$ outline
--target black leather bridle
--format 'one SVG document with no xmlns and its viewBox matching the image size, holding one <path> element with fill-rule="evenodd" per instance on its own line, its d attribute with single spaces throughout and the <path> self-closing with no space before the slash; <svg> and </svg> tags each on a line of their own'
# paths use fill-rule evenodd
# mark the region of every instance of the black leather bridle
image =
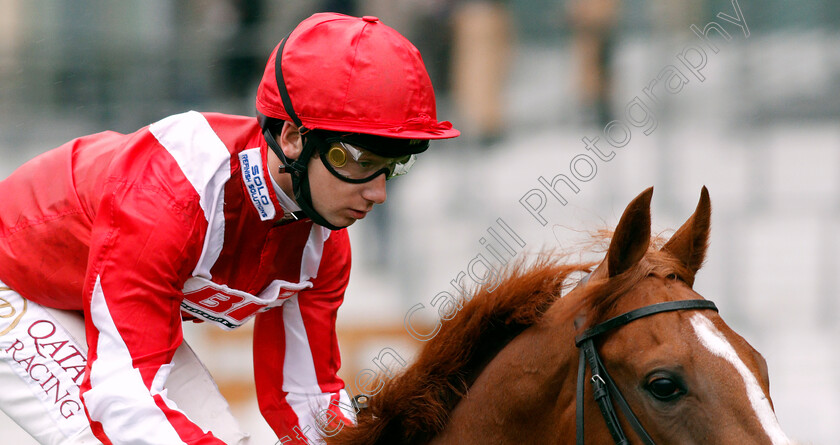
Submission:
<svg viewBox="0 0 840 445">
<path fill-rule="evenodd" d="M 594 343 L 595 338 L 637 319 L 663 312 L 696 309 L 707 309 L 718 310 L 713 302 L 706 300 L 685 300 L 654 304 L 631 311 L 610 319 L 585 331 L 575 339 L 575 344 L 580 350 L 576 396 L 576 445 L 584 445 L 584 383 L 587 363 L 592 371 L 591 381 L 593 388 L 593 394 L 612 437 L 616 444 L 627 445 L 629 442 L 620 424 L 612 402 L 613 397 L 630 425 L 645 445 L 655 445 L 653 441 L 634 414 L 606 369 L 598 353 Z"/>
</svg>

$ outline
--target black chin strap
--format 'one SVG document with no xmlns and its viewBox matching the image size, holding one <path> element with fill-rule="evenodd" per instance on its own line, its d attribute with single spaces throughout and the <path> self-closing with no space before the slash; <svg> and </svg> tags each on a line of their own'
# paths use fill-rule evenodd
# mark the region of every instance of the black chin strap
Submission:
<svg viewBox="0 0 840 445">
<path fill-rule="evenodd" d="M 342 228 L 329 223 L 326 219 L 315 210 L 312 200 L 309 179 L 305 167 L 303 171 L 297 174 L 292 173 L 292 183 L 296 201 L 304 213 L 317 224 L 332 230 L 338 230 Z M 303 143 L 304 147 L 301 154 L 300 159 L 310 159 L 315 148 L 316 143 L 312 140 L 317 136 L 311 135 L 311 137 L 306 137 Z"/>
<path fill-rule="evenodd" d="M 290 160 L 287 158 L 271 132 L 268 125 L 263 126 L 263 134 L 270 149 L 277 155 L 281 162 L 280 173 L 288 173 L 291 175 L 294 198 L 305 216 L 310 218 L 315 223 L 331 230 L 338 230 L 342 228 L 331 224 L 315 210 L 312 203 L 311 194 L 307 171 L 307 164 L 301 160 L 310 159 L 315 148 L 314 134 L 311 134 L 303 140 L 303 147 L 301 154 L 297 160 Z M 298 212 L 292 213 L 297 217 Z"/>
<path fill-rule="evenodd" d="M 297 160 L 289 160 L 275 139 L 270 130 L 270 126 L 266 119 L 260 118 L 260 124 L 263 129 L 263 135 L 269 147 L 278 157 L 282 164 L 279 172 L 291 174 L 294 198 L 304 214 L 317 224 L 332 230 L 338 230 L 342 228 L 330 223 L 314 209 L 308 175 L 308 162 L 317 149 L 318 137 L 302 124 L 293 107 L 284 80 L 281 65 L 283 51 L 285 44 L 289 39 L 290 33 L 281 43 L 275 56 L 275 71 L 278 90 L 286 112 L 298 128 L 301 135 L 303 148 Z"/>
<path fill-rule="evenodd" d="M 580 350 L 576 395 L 576 445 L 584 445 L 584 384 L 587 362 L 592 372 L 591 382 L 593 387 L 593 394 L 614 442 L 619 445 L 628 445 L 629 441 L 621 426 L 611 400 L 614 398 L 625 417 L 644 445 L 656 445 L 634 414 L 605 367 L 594 343 L 595 338 L 603 334 L 637 319 L 663 312 L 692 309 L 711 309 L 717 311 L 715 304 L 707 300 L 685 300 L 659 303 L 634 310 L 610 319 L 587 330 L 576 338 L 575 344 Z"/>
</svg>

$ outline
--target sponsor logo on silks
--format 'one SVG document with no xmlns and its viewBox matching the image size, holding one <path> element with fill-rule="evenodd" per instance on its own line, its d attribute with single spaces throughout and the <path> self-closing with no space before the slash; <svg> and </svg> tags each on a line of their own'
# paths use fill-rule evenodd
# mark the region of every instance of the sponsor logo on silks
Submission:
<svg viewBox="0 0 840 445">
<path fill-rule="evenodd" d="M 28 304 L 26 300 L 14 292 L 5 288 L 0 288 L 0 361 L 8 364 L 46 408 L 49 415 L 62 433 L 69 438 L 88 426 L 79 393 L 79 384 L 82 382 L 87 361 L 84 351 L 59 323 L 40 306 Z"/>
<path fill-rule="evenodd" d="M 239 158 L 242 170 L 242 176 L 252 202 L 263 221 L 270 220 L 275 217 L 275 209 L 270 199 L 269 190 L 263 175 L 263 169 L 260 148 L 253 148 L 244 151 L 239 154 Z"/>
<path fill-rule="evenodd" d="M 287 300 L 302 290 L 312 286 L 312 282 L 292 283 L 281 280 L 275 280 L 257 296 L 221 285 L 200 277 L 193 277 L 186 281 L 183 289 L 184 299 L 181 303 L 181 310 L 193 316 L 205 321 L 213 323 L 227 330 L 234 329 L 244 324 L 258 313 L 283 304 Z"/>
</svg>

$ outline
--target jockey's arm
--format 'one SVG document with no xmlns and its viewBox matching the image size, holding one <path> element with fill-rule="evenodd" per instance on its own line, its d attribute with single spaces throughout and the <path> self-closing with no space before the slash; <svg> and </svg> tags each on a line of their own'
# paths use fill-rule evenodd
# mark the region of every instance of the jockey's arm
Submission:
<svg viewBox="0 0 840 445">
<path fill-rule="evenodd" d="M 341 365 L 335 328 L 337 311 L 343 300 L 350 269 L 350 250 L 346 229 L 333 232 L 324 245 L 324 252 L 312 288 L 302 291 L 285 302 L 282 306 L 257 315 L 254 336 L 254 362 L 256 387 L 261 412 L 282 443 L 304 443 L 304 436 L 309 443 L 321 443 L 320 436 L 336 432 L 337 426 L 354 422 L 354 414 L 346 409 L 351 405 L 342 380 L 336 375 Z"/>
<path fill-rule="evenodd" d="M 192 422 L 168 397 L 164 387 L 175 351 L 182 341 L 180 301 L 183 297 L 181 286 L 194 267 L 201 250 L 206 224 L 197 200 L 177 200 L 169 189 L 115 180 L 107 185 L 94 220 L 85 288 L 85 312 L 89 371 L 81 387 L 82 397 L 94 433 L 103 443 L 157 443 L 218 444 L 222 442 Z"/>
</svg>

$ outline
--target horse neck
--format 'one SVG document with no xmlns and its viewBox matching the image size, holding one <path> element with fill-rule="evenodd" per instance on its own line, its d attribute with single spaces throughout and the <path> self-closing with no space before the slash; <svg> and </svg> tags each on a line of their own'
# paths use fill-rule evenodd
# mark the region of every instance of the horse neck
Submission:
<svg viewBox="0 0 840 445">
<path fill-rule="evenodd" d="M 458 444 L 467 439 L 476 440 L 476 432 L 486 435 L 487 443 L 534 443 L 555 443 L 556 437 L 574 437 L 574 389 L 577 366 L 577 350 L 574 346 L 574 329 L 570 323 L 554 323 L 551 308 L 540 322 L 522 332 L 493 357 L 476 378 L 469 391 L 469 397 L 462 400 L 451 413 L 449 426 L 432 444 Z"/>
</svg>

